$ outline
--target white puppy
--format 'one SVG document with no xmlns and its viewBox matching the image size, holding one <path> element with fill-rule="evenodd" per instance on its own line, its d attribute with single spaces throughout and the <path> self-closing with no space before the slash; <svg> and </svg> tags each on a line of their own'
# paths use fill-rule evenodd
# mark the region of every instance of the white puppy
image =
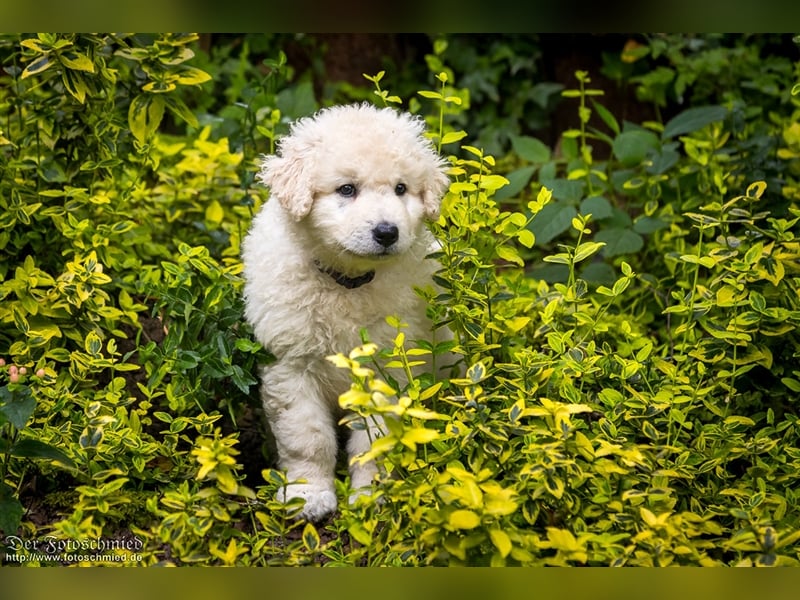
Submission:
<svg viewBox="0 0 800 600">
<path fill-rule="evenodd" d="M 270 199 L 255 218 L 243 245 L 246 317 L 254 327 L 256 338 L 278 359 L 263 369 L 261 393 L 265 410 L 277 447 L 279 463 L 291 483 L 280 499 L 305 498 L 301 517 L 318 521 L 336 509 L 334 475 L 337 453 L 338 396 L 349 388 L 349 373 L 330 364 L 325 357 L 340 352 L 347 353 L 361 342 L 360 331 L 363 327 L 380 347 L 391 347 L 396 332 L 386 324 L 385 317 L 395 314 L 408 324 L 408 338 L 430 338 L 432 325 L 426 317 L 425 302 L 414 292 L 414 286 L 427 286 L 438 264 L 425 258 L 434 242 L 423 220 L 438 218 L 440 201 L 448 185 L 444 162 L 424 135 L 424 122 L 408 114 L 364 104 L 333 107 L 296 122 L 278 145 L 278 154 L 265 158 L 258 177 L 270 188 Z M 352 489 L 368 488 L 376 471 L 374 464 L 350 466 Z M 370 449 L 367 431 L 352 431 L 347 447 L 350 458 Z"/>
</svg>

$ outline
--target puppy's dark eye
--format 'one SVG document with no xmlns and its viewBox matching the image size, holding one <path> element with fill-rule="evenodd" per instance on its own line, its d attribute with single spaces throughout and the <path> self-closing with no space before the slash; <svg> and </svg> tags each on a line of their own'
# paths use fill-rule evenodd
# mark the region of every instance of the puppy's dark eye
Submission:
<svg viewBox="0 0 800 600">
<path fill-rule="evenodd" d="M 336 189 L 338 194 L 344 197 L 352 197 L 356 195 L 356 187 L 351 184 L 345 184 Z"/>
<path fill-rule="evenodd" d="M 405 194 L 407 190 L 406 185 L 402 183 L 400 183 L 396 185 L 395 190 L 396 195 L 401 196 Z"/>
</svg>

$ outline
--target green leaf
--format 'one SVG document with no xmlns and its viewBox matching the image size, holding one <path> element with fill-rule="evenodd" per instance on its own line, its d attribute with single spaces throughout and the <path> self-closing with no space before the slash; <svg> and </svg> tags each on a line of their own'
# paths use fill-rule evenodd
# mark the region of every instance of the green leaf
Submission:
<svg viewBox="0 0 800 600">
<path fill-rule="evenodd" d="M 637 218 L 633 226 L 634 231 L 640 234 L 649 234 L 669 226 L 666 222 L 659 218 L 655 217 L 642 216 Z"/>
<path fill-rule="evenodd" d="M 614 228 L 598 231 L 594 238 L 600 242 L 605 242 L 606 245 L 603 250 L 603 255 L 608 257 L 638 252 L 644 246 L 644 240 L 641 235 L 629 229 Z"/>
<path fill-rule="evenodd" d="M 276 103 L 281 115 L 292 117 L 298 117 L 313 113 L 318 108 L 313 83 L 309 80 L 282 90 L 277 96 Z"/>
<path fill-rule="evenodd" d="M 726 118 L 729 112 L 726 107 L 715 105 L 690 108 L 680 113 L 667 122 L 661 137 L 664 139 L 668 139 L 699 130 L 713 122 L 720 121 Z"/>
<path fill-rule="evenodd" d="M 657 175 L 665 173 L 677 164 L 680 158 L 680 154 L 671 146 L 675 146 L 675 143 L 672 143 L 656 150 L 648 158 L 653 163 L 646 168 L 647 173 Z"/>
<path fill-rule="evenodd" d="M 612 284 L 615 280 L 615 272 L 612 266 L 604 262 L 593 261 L 587 264 L 580 272 L 580 278 L 590 283 L 597 284 Z"/>
<path fill-rule="evenodd" d="M 584 191 L 586 186 L 585 180 L 581 179 L 575 180 L 571 180 L 563 178 L 545 178 L 542 174 L 540 184 L 552 191 L 552 197 L 556 200 L 569 203 L 574 205 L 580 202 L 585 195 Z"/>
<path fill-rule="evenodd" d="M 549 147 L 538 139 L 528 136 L 511 136 L 512 149 L 522 158 L 530 162 L 539 164 L 548 162 L 551 156 L 551 152 Z"/>
<path fill-rule="evenodd" d="M 14 494 L 14 490 L 4 482 L 0 481 L 0 531 L 7 535 L 16 535 L 21 522 L 24 511 L 23 507 Z"/>
<path fill-rule="evenodd" d="M 781 382 L 788 388 L 793 392 L 800 393 L 800 381 L 793 378 L 785 377 L 781 378 Z"/>
<path fill-rule="evenodd" d="M 543 207 L 540 212 L 536 214 L 529 226 L 529 228 L 535 236 L 536 242 L 539 247 L 545 245 L 570 228 L 572 220 L 577 214 L 575 208 L 569 205 L 557 202 L 551 202 Z"/>
<path fill-rule="evenodd" d="M 35 439 L 24 438 L 19 440 L 11 447 L 10 452 L 12 456 L 29 458 L 54 460 L 70 468 L 75 468 L 76 466 L 72 459 L 59 449 L 48 444 Z"/>
<path fill-rule="evenodd" d="M 536 170 L 537 166 L 527 166 L 511 172 L 506 175 L 508 184 L 498 190 L 495 194 L 495 200 L 503 200 L 517 196 L 520 192 L 528 186 L 532 177 Z"/>
<path fill-rule="evenodd" d="M 602 105 L 592 100 L 593 107 L 597 114 L 612 131 L 615 135 L 619 135 L 620 129 L 618 122 L 611 112 Z"/>
<path fill-rule="evenodd" d="M 2 387 L 0 390 L 0 413 L 18 430 L 23 429 L 32 415 L 35 409 L 36 401 L 33 397 L 29 388 L 25 387 L 14 392 L 9 391 L 7 387 Z"/>
<path fill-rule="evenodd" d="M 169 96 L 164 99 L 166 106 L 170 111 L 171 113 L 192 127 L 197 128 L 199 127 L 199 123 L 195 115 L 181 99 L 173 96 Z"/>
<path fill-rule="evenodd" d="M 649 131 L 637 129 L 623 132 L 615 138 L 612 147 L 612 151 L 614 155 L 624 167 L 629 167 L 636 166 L 642 163 L 649 152 L 655 150 L 659 145 L 658 137 L 653 133 Z"/>
<path fill-rule="evenodd" d="M 592 196 L 582 201 L 580 207 L 580 213 L 585 216 L 591 214 L 593 221 L 604 219 L 612 216 L 613 212 L 610 202 L 605 198 L 601 196 Z"/>
</svg>

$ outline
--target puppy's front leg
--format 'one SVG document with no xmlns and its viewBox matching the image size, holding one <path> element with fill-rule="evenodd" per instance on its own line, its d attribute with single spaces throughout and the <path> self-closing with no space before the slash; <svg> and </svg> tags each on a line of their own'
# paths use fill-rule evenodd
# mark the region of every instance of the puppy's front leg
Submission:
<svg viewBox="0 0 800 600">
<path fill-rule="evenodd" d="M 351 485 L 352 491 L 349 497 L 349 503 L 353 505 L 358 496 L 370 493 L 374 477 L 379 472 L 374 460 L 363 462 L 353 460 L 370 450 L 372 441 L 384 434 L 380 427 L 384 427 L 382 422 L 380 426 L 371 420 L 366 429 L 351 431 L 347 446 L 348 457 L 350 461 L 349 469 L 351 477 Z"/>
<path fill-rule="evenodd" d="M 289 485 L 278 492 L 278 499 L 283 502 L 296 498 L 305 498 L 305 505 L 299 516 L 312 521 L 318 521 L 336 510 L 337 504 L 334 483 L 337 448 L 336 430 L 330 407 L 321 393 L 316 380 L 307 370 L 280 361 L 267 367 L 263 374 L 262 398 L 266 414 L 276 443 L 280 467 L 286 471 Z"/>
</svg>

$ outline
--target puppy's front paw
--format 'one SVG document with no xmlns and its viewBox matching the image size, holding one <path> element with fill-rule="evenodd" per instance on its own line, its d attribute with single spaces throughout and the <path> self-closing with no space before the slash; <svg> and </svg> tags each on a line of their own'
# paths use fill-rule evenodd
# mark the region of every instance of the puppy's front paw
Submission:
<svg viewBox="0 0 800 600">
<path fill-rule="evenodd" d="M 301 498 L 305 500 L 305 504 L 296 517 L 314 522 L 320 521 L 335 511 L 337 507 L 337 499 L 335 493 L 331 490 L 314 486 L 307 484 L 293 484 L 279 490 L 277 497 L 279 501 L 285 503 L 295 498 Z"/>
</svg>

